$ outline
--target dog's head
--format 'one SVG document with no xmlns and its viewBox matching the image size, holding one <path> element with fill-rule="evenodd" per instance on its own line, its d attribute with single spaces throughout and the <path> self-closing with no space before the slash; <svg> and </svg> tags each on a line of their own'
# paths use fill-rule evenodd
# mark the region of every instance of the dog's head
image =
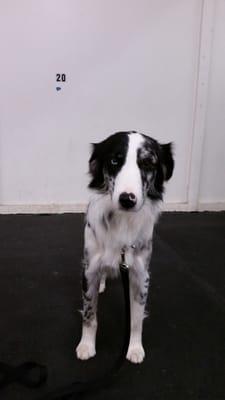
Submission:
<svg viewBox="0 0 225 400">
<path fill-rule="evenodd" d="M 154 139 L 142 134 L 132 131 L 130 132 L 118 132 L 99 143 L 93 145 L 93 150 L 89 162 L 89 171 L 92 178 L 89 187 L 103 193 L 109 193 L 115 208 L 133 211 L 138 211 L 144 203 L 147 197 L 154 201 L 162 199 L 164 181 L 169 180 L 173 173 L 174 163 L 171 143 L 165 144 L 160 144 Z"/>
</svg>

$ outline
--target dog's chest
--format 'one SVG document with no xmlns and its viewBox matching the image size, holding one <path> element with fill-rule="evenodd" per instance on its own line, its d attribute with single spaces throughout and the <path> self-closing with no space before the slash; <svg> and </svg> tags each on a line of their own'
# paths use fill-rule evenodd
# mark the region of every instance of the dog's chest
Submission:
<svg viewBox="0 0 225 400">
<path fill-rule="evenodd" d="M 94 205 L 89 207 L 88 213 L 87 217 L 93 230 L 93 234 L 89 235 L 95 244 L 93 247 L 95 249 L 92 255 L 96 252 L 100 254 L 102 264 L 115 268 L 117 267 L 121 259 L 121 251 L 125 246 L 127 249 L 126 253 L 129 263 L 132 263 L 136 252 L 133 250 L 133 246 L 137 248 L 148 243 L 152 236 L 155 219 L 151 214 L 149 207 L 143 207 L 142 210 L 136 213 L 128 212 L 124 212 L 102 208 L 98 205 L 97 209 Z"/>
</svg>

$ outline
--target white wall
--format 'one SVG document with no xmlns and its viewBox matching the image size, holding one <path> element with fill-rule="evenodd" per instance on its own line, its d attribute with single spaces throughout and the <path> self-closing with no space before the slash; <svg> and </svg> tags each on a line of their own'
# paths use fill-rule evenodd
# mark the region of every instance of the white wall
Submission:
<svg viewBox="0 0 225 400">
<path fill-rule="evenodd" d="M 197 79 L 199 72 L 199 50 L 201 42 L 202 15 L 205 2 L 200 0 L 83 0 L 22 0 L 18 2 L 11 0 L 0 0 L 0 41 L 1 55 L 0 70 L 1 76 L 0 101 L 0 211 L 72 210 L 87 202 L 87 164 L 90 142 L 102 140 L 105 136 L 118 130 L 138 130 L 149 134 L 163 142 L 174 140 L 176 147 L 176 167 L 173 179 L 169 182 L 166 200 L 172 208 L 188 208 L 190 185 L 190 164 L 193 148 L 193 121 L 195 116 Z M 223 175 L 221 169 L 215 184 L 215 173 L 211 173 L 211 157 L 215 158 L 216 166 L 224 162 L 224 136 L 219 137 L 223 130 L 224 114 L 222 106 L 218 108 L 218 86 L 222 97 L 221 77 L 222 37 L 222 16 L 218 10 L 215 21 L 216 27 L 212 54 L 215 59 L 212 63 L 216 76 L 210 75 L 209 102 L 209 113 L 205 127 L 206 137 L 200 183 L 200 202 L 225 202 L 225 190 L 218 181 Z M 66 73 L 67 81 L 61 85 L 62 91 L 57 91 L 55 78 L 57 72 Z M 214 137 L 219 117 L 220 125 L 217 134 L 219 143 L 215 145 Z M 218 148 L 221 152 L 222 161 L 216 156 Z M 221 0 L 219 6 L 222 10 L 225 4 Z"/>
<path fill-rule="evenodd" d="M 217 0 L 217 6 L 215 12 L 215 28 L 213 40 L 211 68 L 210 72 L 209 81 L 208 103 L 205 128 L 205 141 L 203 150 L 202 177 L 200 187 L 200 202 L 207 203 L 225 202 L 225 53 L 224 49 L 225 41 L 225 2 L 222 0 Z"/>
</svg>

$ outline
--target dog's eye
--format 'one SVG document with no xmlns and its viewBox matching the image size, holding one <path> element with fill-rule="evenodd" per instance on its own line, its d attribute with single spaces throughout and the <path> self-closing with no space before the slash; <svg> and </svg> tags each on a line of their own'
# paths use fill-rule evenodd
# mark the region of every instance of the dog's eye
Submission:
<svg viewBox="0 0 225 400">
<path fill-rule="evenodd" d="M 118 160 L 115 158 L 111 158 L 110 162 L 112 166 L 114 166 L 118 165 Z"/>
<path fill-rule="evenodd" d="M 143 158 L 145 159 L 141 159 L 139 162 L 139 164 L 140 168 L 141 168 L 145 170 L 151 170 L 156 166 L 153 163 L 151 158 Z"/>
</svg>

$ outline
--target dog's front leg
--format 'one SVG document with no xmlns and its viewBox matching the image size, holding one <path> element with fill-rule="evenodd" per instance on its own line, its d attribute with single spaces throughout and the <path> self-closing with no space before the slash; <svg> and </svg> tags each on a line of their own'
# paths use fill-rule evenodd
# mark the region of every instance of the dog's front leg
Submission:
<svg viewBox="0 0 225 400">
<path fill-rule="evenodd" d="M 131 321 L 131 329 L 130 340 L 127 355 L 128 360 L 134 363 L 140 363 L 144 360 L 145 352 L 142 343 L 142 328 L 147 297 L 148 292 L 149 280 L 149 275 L 146 266 L 141 263 L 143 262 L 138 262 L 134 269 L 131 268 L 130 273 L 130 299 Z"/>
<path fill-rule="evenodd" d="M 98 296 L 100 280 L 100 275 L 98 271 L 90 271 L 89 268 L 83 271 L 83 309 L 82 314 L 83 318 L 82 331 L 82 336 L 80 342 L 77 347 L 76 350 L 77 357 L 82 360 L 86 360 L 96 355 L 95 343 L 96 341 L 97 321 L 97 317 L 96 313 L 97 309 Z"/>
</svg>

